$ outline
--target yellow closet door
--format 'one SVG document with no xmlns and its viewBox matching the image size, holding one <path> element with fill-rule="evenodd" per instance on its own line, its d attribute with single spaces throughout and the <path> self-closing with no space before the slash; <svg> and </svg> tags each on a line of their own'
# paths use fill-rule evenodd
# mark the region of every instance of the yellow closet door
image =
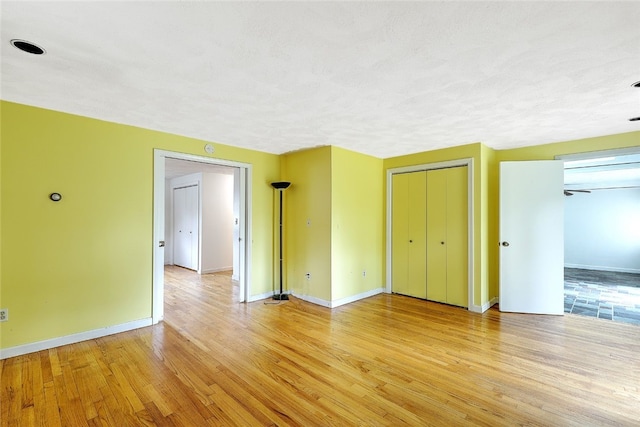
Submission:
<svg viewBox="0 0 640 427">
<path fill-rule="evenodd" d="M 447 220 L 446 232 L 447 254 L 446 262 L 447 292 L 446 303 L 454 305 L 468 307 L 468 183 L 468 166 L 447 169 L 447 198 L 446 202 Z"/>
<path fill-rule="evenodd" d="M 427 207 L 426 219 L 427 255 L 427 299 L 439 302 L 447 302 L 447 229 L 447 177 L 448 169 L 428 170 L 426 191 Z"/>
<path fill-rule="evenodd" d="M 393 175 L 392 183 L 392 292 L 426 299 L 426 265 L 425 228 L 426 200 L 425 196 L 426 188 L 426 171 Z"/>
<path fill-rule="evenodd" d="M 396 293 L 407 294 L 408 290 L 408 275 L 409 227 L 408 223 L 409 209 L 409 178 L 408 174 L 394 174 L 392 180 L 392 291 Z"/>
<path fill-rule="evenodd" d="M 427 176 L 427 171 L 407 173 L 409 191 L 408 195 L 409 201 L 408 224 L 409 230 L 408 271 L 408 287 L 406 295 L 422 298 L 426 298 L 426 276 L 427 272 L 426 259 L 426 230 L 425 217 L 427 210 L 426 192 Z"/>
</svg>

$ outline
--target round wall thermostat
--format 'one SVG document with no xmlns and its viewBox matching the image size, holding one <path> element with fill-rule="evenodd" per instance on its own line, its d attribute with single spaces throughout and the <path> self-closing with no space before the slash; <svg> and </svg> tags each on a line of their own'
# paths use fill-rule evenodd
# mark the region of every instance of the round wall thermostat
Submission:
<svg viewBox="0 0 640 427">
<path fill-rule="evenodd" d="M 214 148 L 213 145 L 209 144 L 206 144 L 204 148 L 205 152 L 212 154 L 214 152 Z"/>
</svg>

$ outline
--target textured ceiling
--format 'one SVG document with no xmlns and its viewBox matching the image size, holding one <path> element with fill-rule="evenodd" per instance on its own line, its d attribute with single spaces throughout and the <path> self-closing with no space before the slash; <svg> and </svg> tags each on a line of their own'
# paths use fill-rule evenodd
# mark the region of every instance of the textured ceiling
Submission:
<svg viewBox="0 0 640 427">
<path fill-rule="evenodd" d="M 321 145 L 334 145 L 383 158 L 475 142 L 501 149 L 640 130 L 640 122 L 628 122 L 629 117 L 640 116 L 640 90 L 630 86 L 640 79 L 640 2 L 312 2 L 1 2 L 1 99 L 278 154 Z M 36 56 L 20 52 L 8 43 L 13 38 L 29 40 L 46 48 L 46 55 Z"/>
</svg>

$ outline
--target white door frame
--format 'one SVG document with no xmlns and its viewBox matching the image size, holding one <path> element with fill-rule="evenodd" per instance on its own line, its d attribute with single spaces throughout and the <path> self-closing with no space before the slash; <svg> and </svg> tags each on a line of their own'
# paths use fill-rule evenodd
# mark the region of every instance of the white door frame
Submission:
<svg viewBox="0 0 640 427">
<path fill-rule="evenodd" d="M 386 293 L 392 293 L 392 202 L 393 198 L 392 189 L 392 183 L 393 175 L 397 174 L 454 167 L 463 166 L 467 166 L 468 178 L 468 310 L 475 312 L 482 312 L 482 306 L 476 306 L 473 304 L 474 298 L 474 196 L 473 190 L 474 184 L 473 157 L 455 160 L 395 168 L 387 170 L 386 235 Z"/>
<path fill-rule="evenodd" d="M 557 155 L 553 158 L 557 160 L 562 160 L 566 162 L 571 161 L 594 159 L 605 157 L 611 157 L 627 155 L 640 154 L 640 147 L 636 146 L 634 147 L 621 148 L 602 150 L 598 151 L 580 152 L 573 153 L 569 154 Z"/>
<path fill-rule="evenodd" d="M 164 248 L 160 246 L 160 242 L 164 240 L 165 234 L 165 159 L 169 158 L 223 166 L 239 168 L 240 199 L 239 216 L 239 245 L 240 249 L 239 264 L 239 302 L 246 302 L 250 294 L 251 282 L 250 272 L 251 258 L 251 245 L 246 243 L 251 241 L 251 232 L 252 168 L 251 164 L 164 150 L 154 149 L 153 212 L 153 239 L 152 244 L 153 252 L 152 307 L 152 320 L 154 325 L 164 319 Z"/>
</svg>

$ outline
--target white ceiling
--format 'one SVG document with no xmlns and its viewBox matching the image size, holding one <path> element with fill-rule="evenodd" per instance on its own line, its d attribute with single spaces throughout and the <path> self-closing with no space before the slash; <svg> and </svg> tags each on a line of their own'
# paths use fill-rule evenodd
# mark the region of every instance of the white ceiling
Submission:
<svg viewBox="0 0 640 427">
<path fill-rule="evenodd" d="M 204 2 L 23 2 L 1 1 L 1 99 L 278 154 L 321 145 L 333 145 L 383 158 L 475 142 L 502 149 L 640 130 L 640 122 L 628 122 L 629 117 L 640 116 L 640 90 L 630 85 L 640 79 L 640 2 Z M 46 55 L 34 56 L 17 50 L 8 43 L 15 38 L 28 40 L 46 48 Z"/>
</svg>

